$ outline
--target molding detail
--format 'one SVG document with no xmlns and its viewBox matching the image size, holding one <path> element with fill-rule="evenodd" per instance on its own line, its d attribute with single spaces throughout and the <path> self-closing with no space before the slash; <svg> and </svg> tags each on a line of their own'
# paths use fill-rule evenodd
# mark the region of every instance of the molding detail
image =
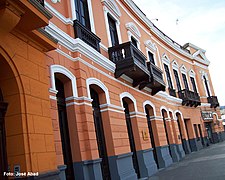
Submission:
<svg viewBox="0 0 225 180">
<path fill-rule="evenodd" d="M 138 39 L 140 39 L 141 35 L 140 31 L 139 30 L 136 25 L 132 22 L 128 22 L 130 23 L 126 23 L 126 25 L 125 25 L 128 31 L 132 32 L 130 33 L 132 34 Z"/>
<path fill-rule="evenodd" d="M 123 107 L 123 103 L 122 99 L 126 97 L 129 98 L 132 102 L 133 100 L 134 105 L 134 109 L 136 113 L 137 111 L 137 105 L 136 100 L 131 94 L 127 92 L 124 92 L 120 94 L 121 107 Z"/>
<path fill-rule="evenodd" d="M 118 19 L 121 15 L 121 13 L 119 9 L 119 8 L 114 0 L 101 0 L 101 2 L 115 15 Z"/>
</svg>

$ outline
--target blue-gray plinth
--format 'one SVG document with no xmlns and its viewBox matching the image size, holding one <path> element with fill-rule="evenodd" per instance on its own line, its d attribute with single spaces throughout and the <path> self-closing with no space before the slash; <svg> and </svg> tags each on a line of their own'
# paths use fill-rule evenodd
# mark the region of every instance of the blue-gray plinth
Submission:
<svg viewBox="0 0 225 180">
<path fill-rule="evenodd" d="M 74 162 L 73 164 L 75 179 L 80 180 L 102 180 L 101 164 L 102 158 L 94 160 L 89 160 L 78 162 Z"/>
<path fill-rule="evenodd" d="M 219 141 L 218 133 L 217 132 L 213 132 L 215 133 L 212 133 L 212 137 L 213 143 L 218 143 Z"/>
<path fill-rule="evenodd" d="M 181 159 L 180 158 L 177 148 L 176 144 L 170 144 L 169 146 L 171 155 L 173 162 L 177 162 Z"/>
<path fill-rule="evenodd" d="M 219 141 L 220 142 L 224 141 L 223 140 L 222 136 L 222 132 L 220 132 L 218 133 Z"/>
<path fill-rule="evenodd" d="M 220 132 L 222 133 L 222 140 L 225 141 L 225 132 L 224 131 Z"/>
<path fill-rule="evenodd" d="M 140 174 L 141 178 L 147 178 L 148 180 L 148 177 L 154 174 L 158 171 L 156 163 L 154 159 L 153 153 L 153 149 L 152 148 L 150 149 L 138 151 L 137 152 L 138 166 L 139 164 Z"/>
<path fill-rule="evenodd" d="M 159 168 L 163 168 L 167 167 L 173 163 L 172 159 L 170 155 L 168 145 L 164 146 L 160 146 L 155 148 L 156 150 L 157 158 L 158 162 L 158 166 Z"/>
<path fill-rule="evenodd" d="M 208 137 L 205 137 L 203 138 L 204 142 L 204 147 L 206 147 L 210 145 L 210 142 Z"/>
<path fill-rule="evenodd" d="M 60 180 L 66 180 L 66 176 L 65 171 L 67 167 L 66 165 L 61 165 L 57 167 L 59 168 L 57 169 L 61 172 L 59 174 Z"/>
<path fill-rule="evenodd" d="M 189 146 L 189 141 L 185 139 L 182 139 L 182 143 L 185 154 L 190 154 L 191 153 L 190 144 Z"/>
<path fill-rule="evenodd" d="M 132 155 L 134 153 L 126 153 L 128 154 L 124 154 L 115 156 L 110 156 L 108 160 L 109 160 L 109 164 L 111 177 L 112 180 L 137 180 L 137 174 L 136 174 L 133 166 Z"/>
<path fill-rule="evenodd" d="M 194 152 L 194 151 L 198 151 L 197 145 L 197 141 L 196 138 L 192 138 L 194 139 L 189 139 L 191 151 Z"/>
<path fill-rule="evenodd" d="M 177 151 L 180 159 L 181 159 L 185 157 L 185 154 L 182 144 L 176 144 Z"/>
</svg>

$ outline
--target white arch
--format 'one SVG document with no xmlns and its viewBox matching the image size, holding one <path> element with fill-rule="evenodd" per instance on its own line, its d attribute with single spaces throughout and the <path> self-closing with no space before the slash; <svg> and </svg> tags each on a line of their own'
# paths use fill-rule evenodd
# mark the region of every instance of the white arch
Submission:
<svg viewBox="0 0 225 180">
<path fill-rule="evenodd" d="M 217 119 L 215 120 L 219 120 L 218 115 L 218 114 L 214 112 L 215 113 L 211 113 L 216 116 Z"/>
<path fill-rule="evenodd" d="M 153 108 L 154 116 L 156 116 L 156 111 L 155 106 L 151 101 L 147 100 L 145 102 L 144 100 L 143 107 L 145 113 L 145 106 L 148 105 L 149 105 Z"/>
<path fill-rule="evenodd" d="M 180 68 L 180 71 L 185 74 L 187 73 L 187 69 L 185 65 L 182 64 Z"/>
<path fill-rule="evenodd" d="M 146 40 L 144 43 L 146 47 L 150 49 L 151 51 L 155 52 L 156 50 L 156 45 L 154 42 L 153 44 L 151 40 Z"/>
<path fill-rule="evenodd" d="M 134 36 L 135 34 L 135 36 L 138 40 L 141 36 L 141 34 L 139 30 L 136 25 L 132 22 L 128 22 L 130 23 L 126 23 L 126 25 L 125 25 L 128 31 L 129 30 Z"/>
<path fill-rule="evenodd" d="M 168 110 L 165 106 L 161 106 L 160 109 L 160 114 L 162 115 L 162 110 L 165 110 L 167 114 L 167 117 L 169 117 Z M 162 116 L 162 117 L 163 117 L 164 116 Z"/>
<path fill-rule="evenodd" d="M 183 115 L 181 111 L 177 110 L 176 111 L 175 109 L 174 114 L 176 121 L 177 119 L 176 115 L 175 117 L 176 113 L 178 113 L 182 116 L 181 117 L 183 121 Z"/>
<path fill-rule="evenodd" d="M 112 12 L 113 12 L 114 15 L 117 16 L 118 19 L 121 15 L 120 9 L 118 7 L 115 1 L 113 0 L 101 0 L 102 3 Z"/>
<path fill-rule="evenodd" d="M 164 55 L 163 53 L 161 60 L 162 58 L 163 63 L 167 64 L 169 67 L 170 61 L 170 60 L 168 56 L 164 53 Z"/>
<path fill-rule="evenodd" d="M 127 92 L 124 92 L 120 94 L 121 107 L 122 106 L 123 108 L 123 103 L 122 99 L 126 97 L 130 99 L 131 99 L 134 104 L 134 108 L 136 113 L 137 111 L 137 105 L 136 100 L 131 94 Z"/>
<path fill-rule="evenodd" d="M 76 78 L 73 74 L 73 73 L 68 70 L 68 69 L 63 66 L 59 65 L 52 65 L 50 66 L 51 80 L 51 90 L 56 91 L 58 90 L 56 90 L 55 79 L 55 73 L 60 73 L 64 75 L 70 79 L 72 84 L 72 92 L 74 97 L 78 97 L 77 89 Z"/>
<path fill-rule="evenodd" d="M 105 93 L 106 99 L 106 103 L 109 104 L 110 104 L 110 100 L 108 88 L 104 85 L 105 84 L 98 79 L 94 78 L 89 78 L 86 80 L 86 84 L 87 90 L 88 98 L 91 99 L 90 89 L 90 85 L 94 84 L 95 85 L 99 86 Z"/>
<path fill-rule="evenodd" d="M 177 61 L 175 59 L 171 62 L 172 64 L 173 69 L 179 70 L 177 69 L 179 69 L 179 65 Z"/>
</svg>

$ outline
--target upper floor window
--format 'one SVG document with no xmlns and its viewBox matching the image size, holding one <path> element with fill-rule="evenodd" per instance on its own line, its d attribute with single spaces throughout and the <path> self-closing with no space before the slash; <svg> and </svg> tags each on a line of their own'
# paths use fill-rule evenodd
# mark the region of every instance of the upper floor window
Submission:
<svg viewBox="0 0 225 180">
<path fill-rule="evenodd" d="M 108 14 L 109 31 L 110 33 L 111 40 L 112 46 L 118 45 L 119 43 L 117 31 L 116 25 L 116 21 Z"/>
<path fill-rule="evenodd" d="M 192 85 L 193 91 L 197 93 L 197 87 L 196 86 L 194 77 L 190 77 L 190 78 Z"/>
<path fill-rule="evenodd" d="M 178 73 L 177 70 L 173 69 L 174 75 L 176 82 L 178 91 L 181 91 L 181 86 Z"/>
<path fill-rule="evenodd" d="M 209 89 L 207 80 L 205 76 L 203 76 L 204 81 L 206 89 L 206 91 L 209 98 L 210 96 L 210 90 Z"/>
<path fill-rule="evenodd" d="M 75 1 L 76 17 L 78 21 L 88 29 L 91 30 L 89 15 L 88 6 L 87 0 L 75 0 Z"/>
<path fill-rule="evenodd" d="M 148 56 L 149 60 L 152 64 L 155 64 L 154 57 L 153 52 L 152 54 L 149 50 L 148 52 Z"/>
<path fill-rule="evenodd" d="M 189 90 L 189 88 L 187 80 L 186 75 L 182 73 L 182 76 L 184 84 L 186 90 Z"/>
<path fill-rule="evenodd" d="M 132 36 L 131 37 L 131 41 L 133 45 L 137 48 L 138 48 L 137 40 Z"/>
<path fill-rule="evenodd" d="M 165 64 L 164 63 L 164 67 L 166 74 L 166 76 L 169 88 L 172 89 L 173 89 L 172 81 L 171 78 L 169 70 L 169 67 Z"/>
</svg>

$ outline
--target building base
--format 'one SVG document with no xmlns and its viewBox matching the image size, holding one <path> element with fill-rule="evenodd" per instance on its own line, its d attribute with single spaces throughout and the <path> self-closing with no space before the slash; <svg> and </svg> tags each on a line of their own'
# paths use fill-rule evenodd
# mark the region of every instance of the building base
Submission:
<svg viewBox="0 0 225 180">
<path fill-rule="evenodd" d="M 185 156 L 185 154 L 182 144 L 176 144 L 176 147 L 180 160 L 184 158 Z"/>
<path fill-rule="evenodd" d="M 101 164 L 102 158 L 94 160 L 89 160 L 80 162 L 76 162 L 73 164 L 74 170 L 75 179 L 90 180 L 102 180 Z"/>
<path fill-rule="evenodd" d="M 169 146 L 171 154 L 171 155 L 173 162 L 177 162 L 181 159 L 180 158 L 176 144 L 170 144 Z"/>
<path fill-rule="evenodd" d="M 225 132 L 223 131 L 221 132 L 222 140 L 225 141 Z"/>
<path fill-rule="evenodd" d="M 212 139 L 213 143 L 218 143 L 219 141 L 218 133 L 217 132 L 213 132 L 215 133 L 212 133 Z"/>
<path fill-rule="evenodd" d="M 167 167 L 173 163 L 172 159 L 170 155 L 168 145 L 164 146 L 156 147 L 156 151 L 158 162 L 158 166 L 159 168 L 163 168 Z"/>
<path fill-rule="evenodd" d="M 137 154 L 138 161 L 140 172 L 141 178 L 145 178 L 145 176 L 148 180 L 148 177 L 154 174 L 158 171 L 156 163 L 154 159 L 153 152 L 153 148 L 150 148 L 152 149 L 138 151 Z"/>
<path fill-rule="evenodd" d="M 113 180 L 113 179 L 124 180 L 137 180 L 137 174 L 136 174 L 133 166 L 132 155 L 134 153 L 128 153 L 126 154 L 114 156 L 109 157 L 109 163 L 111 178 Z"/>
<path fill-rule="evenodd" d="M 185 139 L 182 139 L 182 142 L 184 149 L 185 154 L 190 154 L 191 153 L 190 144 L 189 146 L 189 141 Z"/>
</svg>

